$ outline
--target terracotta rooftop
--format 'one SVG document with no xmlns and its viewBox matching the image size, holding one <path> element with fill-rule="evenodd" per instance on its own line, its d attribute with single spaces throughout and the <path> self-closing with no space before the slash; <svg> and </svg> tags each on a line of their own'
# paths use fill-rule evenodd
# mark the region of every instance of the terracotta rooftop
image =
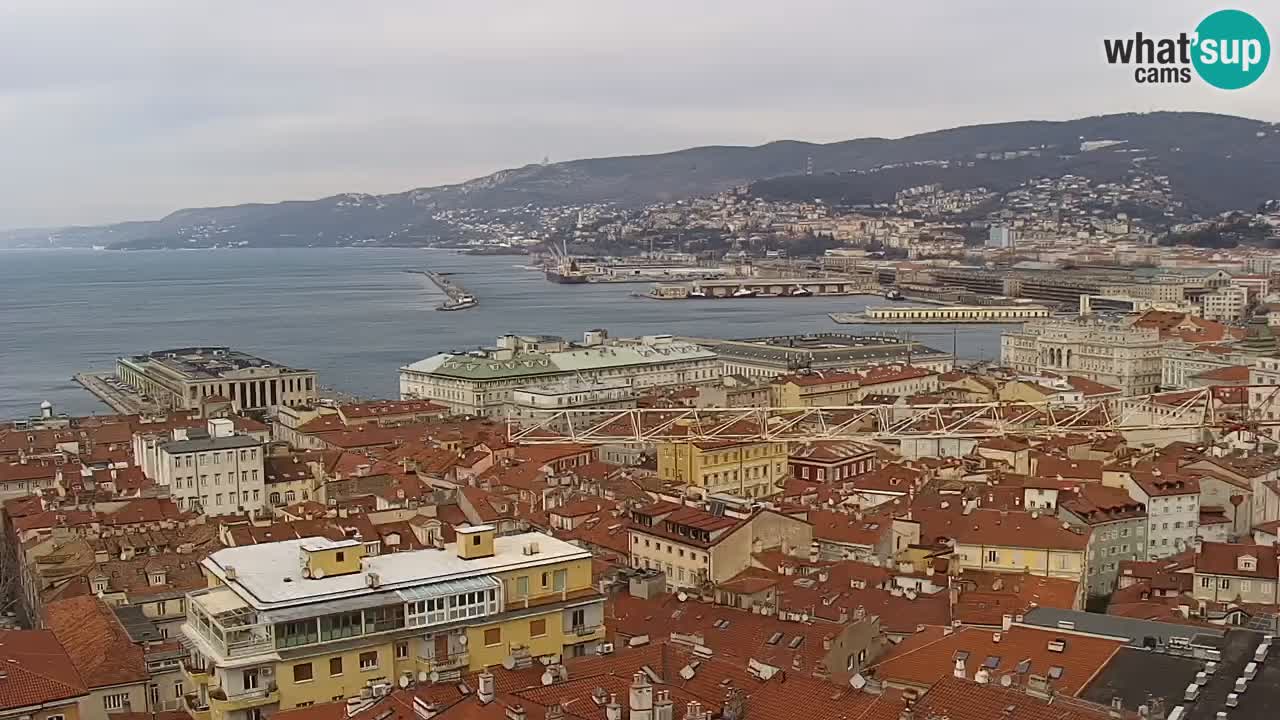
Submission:
<svg viewBox="0 0 1280 720">
<path fill-rule="evenodd" d="M 871 670 L 882 680 L 924 687 L 931 686 L 963 667 L 966 677 L 972 679 L 980 669 L 986 669 L 991 678 L 997 680 L 1004 674 L 1032 673 L 1051 678 L 1051 685 L 1059 692 L 1074 696 L 1085 688 L 1093 677 L 1127 641 L 1064 631 L 1015 624 L 1007 631 L 993 631 L 962 627 L 946 635 L 947 629 L 933 630 L 907 638 Z"/>
<path fill-rule="evenodd" d="M 100 599 L 91 596 L 72 598 L 49 603 L 44 608 L 45 624 L 56 636 L 66 650 L 78 674 L 88 687 L 96 688 L 135 682 L 145 682 L 149 677 L 143 649 L 132 642 L 114 614 Z"/>
<path fill-rule="evenodd" d="M 87 693 L 87 688 L 75 668 L 67 652 L 51 630 L 0 630 L 0 661 L 4 662 L 6 676 L 0 683 L 0 711 L 71 700 Z"/>
</svg>

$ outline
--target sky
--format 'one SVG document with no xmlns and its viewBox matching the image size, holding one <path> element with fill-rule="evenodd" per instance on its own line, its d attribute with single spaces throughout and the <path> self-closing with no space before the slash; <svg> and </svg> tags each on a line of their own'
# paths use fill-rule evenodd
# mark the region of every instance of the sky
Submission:
<svg viewBox="0 0 1280 720">
<path fill-rule="evenodd" d="M 1251 12 L 1280 40 L 1280 3 L 1241 0 L 1228 5 L 1193 1 L 885 0 L 644 0 L 384 0 L 357 3 L 316 0 L 130 2 L 126 0 L 6 0 L 0 4 L 0 228 L 60 226 L 156 218 L 183 207 L 304 199 L 344 192 L 390 192 L 460 181 L 533 162 L 665 151 L 706 144 L 755 145 L 779 139 L 833 141 L 866 136 L 896 137 L 959 125 L 1027 119 L 1059 119 L 1126 111 L 1198 110 L 1280 121 L 1280 58 L 1253 87 L 1221 92 L 1204 84 L 1140 86 L 1131 71 L 1103 61 L 1102 38 L 1188 32 L 1211 11 L 1231 6 Z"/>
</svg>

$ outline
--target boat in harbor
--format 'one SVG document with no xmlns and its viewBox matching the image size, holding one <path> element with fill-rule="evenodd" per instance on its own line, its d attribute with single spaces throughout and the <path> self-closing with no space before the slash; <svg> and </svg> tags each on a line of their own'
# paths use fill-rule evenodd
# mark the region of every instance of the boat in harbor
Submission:
<svg viewBox="0 0 1280 720">
<path fill-rule="evenodd" d="M 807 297 L 812 296 L 813 293 L 809 289 L 797 284 L 787 292 L 787 297 Z"/>
<path fill-rule="evenodd" d="M 705 299 L 709 297 L 706 291 L 699 286 L 695 285 L 688 293 L 687 297 L 691 299 Z"/>
<path fill-rule="evenodd" d="M 435 308 L 440 311 L 456 311 L 468 309 L 474 307 L 478 304 L 478 300 L 474 296 L 467 294 L 463 294 L 451 298 Z"/>
<path fill-rule="evenodd" d="M 555 266 L 545 271 L 545 276 L 548 281 L 559 284 L 584 284 L 588 282 L 589 275 L 578 266 L 576 260 L 566 257 Z"/>
<path fill-rule="evenodd" d="M 744 286 L 740 286 L 729 296 L 733 298 L 752 298 L 757 297 L 759 293 L 755 290 L 747 288 Z"/>
</svg>

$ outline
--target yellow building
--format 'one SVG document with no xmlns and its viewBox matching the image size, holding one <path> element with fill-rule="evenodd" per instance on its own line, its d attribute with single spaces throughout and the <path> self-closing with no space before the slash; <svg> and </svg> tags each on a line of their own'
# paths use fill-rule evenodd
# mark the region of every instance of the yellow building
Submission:
<svg viewBox="0 0 1280 720">
<path fill-rule="evenodd" d="M 551 660 L 590 653 L 604 637 L 602 596 L 591 586 L 591 553 L 538 532 L 496 538 L 492 525 L 459 529 L 457 542 L 442 548 L 365 557 L 363 543 L 313 538 L 225 549 L 208 556 L 203 565 L 210 587 L 189 595 L 187 620 L 182 629 L 193 650 L 188 675 L 197 692 L 187 698 L 194 720 L 260 720 L 271 712 L 359 696 L 365 689 L 379 697 L 404 679 L 446 679 L 506 661 Z"/>
<path fill-rule="evenodd" d="M 1086 587 L 1090 528 L 1068 526 L 1050 515 L 1042 515 L 1038 511 L 1024 512 L 977 508 L 964 511 L 929 509 L 913 510 L 909 515 L 894 521 L 919 522 L 921 538 L 944 538 L 953 542 L 952 567 L 958 570 L 970 569 L 1000 572 L 1022 573 L 1076 581 L 1082 590 Z"/>
<path fill-rule="evenodd" d="M 789 408 L 837 406 L 854 405 L 859 395 L 861 376 L 854 373 L 839 371 L 817 371 L 783 376 L 774 379 L 770 386 L 771 406 Z"/>
<path fill-rule="evenodd" d="M 713 442 L 662 442 L 658 444 L 658 472 L 661 479 L 700 488 L 707 493 L 722 493 L 747 498 L 766 497 L 776 493 L 787 476 L 788 450 L 786 442 L 744 441 L 717 441 Z"/>
</svg>

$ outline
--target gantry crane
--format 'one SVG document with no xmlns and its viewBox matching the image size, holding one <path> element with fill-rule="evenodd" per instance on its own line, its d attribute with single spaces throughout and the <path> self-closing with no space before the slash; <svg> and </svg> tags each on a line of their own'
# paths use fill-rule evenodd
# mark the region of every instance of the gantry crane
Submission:
<svg viewBox="0 0 1280 720">
<path fill-rule="evenodd" d="M 802 407 L 656 408 L 616 410 L 584 409 L 548 410 L 509 425 L 509 440 L 521 444 L 649 444 L 657 442 L 806 442 L 832 440 L 982 439 L 1007 435 L 1046 436 L 1133 433 L 1144 431 L 1185 431 L 1186 435 L 1239 432 L 1272 435 L 1280 425 L 1280 385 L 1219 386 L 1138 396 L 1035 402 L 1007 401 L 968 403 Z"/>
</svg>

